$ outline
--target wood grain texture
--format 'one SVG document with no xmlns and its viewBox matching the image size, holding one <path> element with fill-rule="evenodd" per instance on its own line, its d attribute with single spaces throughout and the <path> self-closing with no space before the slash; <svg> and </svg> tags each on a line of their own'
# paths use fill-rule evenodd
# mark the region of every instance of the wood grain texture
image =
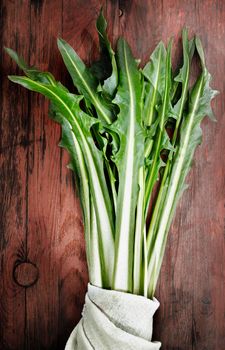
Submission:
<svg viewBox="0 0 225 350">
<path fill-rule="evenodd" d="M 95 23 L 100 7 L 104 5 L 109 24 L 109 35 L 115 45 L 118 35 L 124 35 L 131 45 L 135 55 L 145 61 L 159 40 L 168 41 L 169 36 L 174 35 L 174 62 L 180 62 L 180 30 L 185 24 L 192 34 L 196 33 L 201 37 L 206 53 L 208 67 L 213 77 L 212 85 L 221 92 L 213 104 L 218 123 L 212 123 L 207 120 L 203 123 L 203 144 L 196 152 L 194 166 L 188 178 L 189 187 L 179 204 L 171 230 L 156 295 L 161 304 L 154 323 L 154 338 L 163 342 L 162 350 L 225 350 L 225 158 L 224 154 L 225 144 L 225 2 L 221 0 L 171 0 L 163 1 L 125 0 L 91 1 L 69 0 L 37 0 L 13 1 L 1 0 L 0 42 L 1 46 L 1 134 L 0 141 L 1 163 L 0 186 L 1 195 L 0 266 L 0 350 L 36 350 L 63 349 L 69 333 L 80 318 L 87 282 L 87 275 L 81 211 L 73 178 L 66 166 L 68 159 L 66 153 L 57 147 L 61 130 L 48 117 L 48 103 L 41 97 L 8 82 L 7 75 L 19 71 L 2 50 L 3 45 L 14 48 L 31 63 L 51 72 L 60 80 L 72 88 L 71 81 L 64 67 L 56 46 L 56 37 L 61 36 L 71 44 L 87 64 L 98 55 Z M 14 275 L 15 267 L 24 262 L 31 262 L 38 268 L 38 281 L 29 287 L 23 287 L 17 283 Z"/>
</svg>

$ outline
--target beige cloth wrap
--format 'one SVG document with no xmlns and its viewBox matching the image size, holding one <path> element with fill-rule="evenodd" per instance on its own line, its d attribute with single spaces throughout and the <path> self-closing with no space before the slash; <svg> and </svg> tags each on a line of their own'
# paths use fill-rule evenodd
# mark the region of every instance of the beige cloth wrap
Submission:
<svg viewBox="0 0 225 350">
<path fill-rule="evenodd" d="M 161 346 L 161 342 L 151 342 L 152 335 L 153 315 L 159 306 L 159 302 L 156 299 L 150 300 L 144 297 L 126 293 L 98 288 L 89 284 L 81 320 L 72 332 L 66 344 L 65 350 L 137 350 L 158 350 Z"/>
</svg>

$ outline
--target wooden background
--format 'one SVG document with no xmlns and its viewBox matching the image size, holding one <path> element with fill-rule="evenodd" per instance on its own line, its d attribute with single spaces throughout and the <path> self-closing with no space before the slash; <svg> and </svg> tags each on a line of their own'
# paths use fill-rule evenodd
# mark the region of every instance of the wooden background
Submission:
<svg viewBox="0 0 225 350">
<path fill-rule="evenodd" d="M 127 38 L 136 56 L 145 60 L 160 39 L 167 40 L 170 35 L 174 35 L 175 43 L 180 45 L 181 28 L 186 24 L 191 33 L 199 33 L 205 48 L 208 67 L 214 78 L 212 85 L 221 91 L 213 104 L 219 122 L 213 123 L 207 120 L 203 122 L 204 142 L 197 152 L 193 169 L 188 179 L 190 187 L 181 200 L 172 227 L 167 250 L 156 295 L 162 304 L 154 322 L 154 339 L 163 341 L 162 350 L 225 350 L 225 149 L 225 1 L 221 0 L 160 0 L 111 1 L 55 0 L 1 0 L 0 45 L 16 49 L 29 62 L 50 71 L 67 85 L 71 84 L 56 47 L 56 37 L 61 36 L 71 44 L 87 63 L 97 55 L 97 38 L 95 30 L 95 21 L 102 4 L 109 22 L 109 34 L 114 43 L 120 33 Z M 2 87 L 0 92 L 2 100 L 1 111 L 1 164 L 0 187 L 1 192 L 0 225 L 0 350 L 58 350 L 63 349 L 67 338 L 80 317 L 87 283 L 87 273 L 80 206 L 75 191 L 75 185 L 71 173 L 66 167 L 68 160 L 67 155 L 57 147 L 60 137 L 60 128 L 48 119 L 48 103 L 41 97 L 11 83 L 7 79 L 7 75 L 20 72 L 1 48 L 1 69 Z M 174 48 L 174 56 L 180 57 L 180 46 Z"/>
</svg>

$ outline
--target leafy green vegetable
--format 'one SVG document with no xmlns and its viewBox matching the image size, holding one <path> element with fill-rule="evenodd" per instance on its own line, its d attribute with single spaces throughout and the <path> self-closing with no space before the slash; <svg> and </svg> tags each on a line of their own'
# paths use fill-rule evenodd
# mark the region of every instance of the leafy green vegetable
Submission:
<svg viewBox="0 0 225 350">
<path fill-rule="evenodd" d="M 163 200 L 163 205 L 161 202 L 161 211 L 160 216 L 157 222 L 157 231 L 153 250 L 152 248 L 148 269 L 148 276 L 151 281 L 153 274 L 155 277 L 149 287 L 150 291 L 149 292 L 151 297 L 154 293 L 165 247 L 167 235 L 176 205 L 186 186 L 184 182 L 187 174 L 190 169 L 195 149 L 201 142 L 202 136 L 202 131 L 200 127 L 200 123 L 206 114 L 214 120 L 210 104 L 211 99 L 218 93 L 209 87 L 209 84 L 211 77 L 206 68 L 202 46 L 199 38 L 196 38 L 196 48 L 201 61 L 202 71 L 194 86 L 191 91 L 188 103 L 188 110 L 187 115 L 183 118 L 180 131 L 180 139 L 173 158 L 169 178 L 168 176 L 167 190 Z M 183 86 L 181 99 L 185 99 L 184 94 L 186 95 L 186 86 L 185 86 L 187 78 L 182 78 Z M 184 76 L 187 76 L 188 68 Z M 179 117 L 177 119 L 179 122 Z"/>
<path fill-rule="evenodd" d="M 120 141 L 120 146 L 119 150 L 113 159 L 117 167 L 119 174 L 118 194 L 116 220 L 115 233 L 115 256 L 114 279 L 113 288 L 132 292 L 132 286 L 133 245 L 134 236 L 135 214 L 136 205 L 138 190 L 138 170 L 143 163 L 144 145 L 144 131 L 142 127 L 140 102 L 141 92 L 141 83 L 140 74 L 135 61 L 127 44 L 123 39 L 119 39 L 118 46 L 118 67 L 120 74 L 119 84 L 116 97 L 113 102 L 119 106 L 120 112 L 115 123 L 111 124 L 111 128 L 118 133 Z"/>
<path fill-rule="evenodd" d="M 173 136 L 171 141 L 172 147 L 175 147 L 176 143 L 181 120 L 182 116 L 183 116 L 185 103 L 187 99 L 191 60 L 193 55 L 193 41 L 188 42 L 187 30 L 184 28 L 182 38 L 183 36 L 183 65 L 178 75 L 174 79 L 174 84 L 179 83 L 181 84 L 181 96 L 175 104 L 171 109 L 170 116 L 176 120 L 175 127 L 173 132 Z M 147 245 L 149 258 L 153 249 L 157 231 L 157 226 L 164 203 L 168 185 L 168 176 L 171 166 L 174 149 L 172 148 L 168 157 L 168 159 L 163 175 L 159 191 L 154 209 L 149 227 Z"/>
<path fill-rule="evenodd" d="M 99 36 L 99 40 L 101 51 L 101 59 L 93 64 L 91 68 L 96 74 L 96 75 L 100 81 L 104 81 L 102 88 L 103 91 L 113 97 L 117 87 L 118 83 L 118 74 L 116 61 L 114 52 L 109 41 L 106 33 L 107 23 L 105 19 L 101 10 L 100 14 L 97 20 L 96 26 L 98 31 Z"/>
<path fill-rule="evenodd" d="M 106 33 L 107 23 L 101 11 L 97 21 L 100 47 L 100 59 L 88 68 L 69 44 L 58 38 L 58 48 L 79 94 L 72 94 L 48 72 L 42 72 L 34 67 L 30 67 L 12 49 L 5 49 L 27 76 L 9 76 L 10 80 L 45 96 L 51 101 L 50 117 L 62 127 L 62 137 L 60 145 L 69 152 L 71 160 L 69 166 L 75 174 L 83 212 L 87 257 L 90 282 L 94 285 L 142 295 L 153 298 L 166 245 L 169 228 L 179 199 L 186 187 L 185 179 L 190 169 L 195 149 L 201 142 L 202 133 L 200 125 L 203 118 L 207 115 L 214 120 L 210 104 L 217 92 L 211 89 L 209 85 L 211 77 L 207 70 L 202 46 L 199 38 L 188 39 L 188 34 L 185 28 L 182 33 L 183 63 L 177 76 L 173 74 L 171 60 L 172 41 L 166 48 L 161 41 L 150 57 L 149 61 L 142 70 L 135 59 L 127 42 L 120 37 L 115 54 Z M 192 58 L 196 50 L 201 66 L 201 73 L 191 88 L 190 81 Z M 148 220 L 148 209 L 151 202 L 151 212 Z M 173 132 L 168 132 L 169 127 Z"/>
</svg>

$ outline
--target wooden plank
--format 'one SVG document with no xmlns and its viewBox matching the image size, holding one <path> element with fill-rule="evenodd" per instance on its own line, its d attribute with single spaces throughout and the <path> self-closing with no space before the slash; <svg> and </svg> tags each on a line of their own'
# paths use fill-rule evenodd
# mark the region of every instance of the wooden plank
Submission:
<svg viewBox="0 0 225 350">
<path fill-rule="evenodd" d="M 60 210 L 61 184 L 61 152 L 57 145 L 60 139 L 60 127 L 48 119 L 48 103 L 43 97 L 36 94 L 31 94 L 30 122 L 29 137 L 42 142 L 36 142 L 29 147 L 28 211 L 28 228 L 27 243 L 30 260 L 39 268 L 39 278 L 36 284 L 26 290 L 26 310 L 27 314 L 26 343 L 26 349 L 58 349 L 58 325 L 60 316 L 59 311 L 60 278 L 59 271 L 61 267 L 59 263 L 63 250 L 58 249 L 60 240 L 61 210 L 63 214 L 65 209 Z M 43 70 L 49 70 L 60 80 L 60 73 L 61 61 L 57 51 L 56 37 L 61 34 L 62 22 L 62 1 L 47 1 L 35 2 L 31 1 L 30 6 L 31 35 L 29 39 L 30 53 L 30 63 L 38 66 Z"/>
<path fill-rule="evenodd" d="M 28 104 L 22 102 L 27 99 L 27 92 L 12 84 L 8 81 L 7 76 L 10 72 L 15 72 L 15 65 L 13 65 L 11 60 L 3 51 L 3 45 L 13 47 L 20 50 L 24 57 L 28 58 L 28 48 L 26 44 L 27 31 L 29 27 L 29 7 L 25 3 L 22 9 L 15 7 L 13 3 L 5 1 L 1 1 L 1 29 L 0 34 L 2 78 L 1 91 L 1 97 L 0 166 L 1 171 L 0 182 L 1 201 L 0 212 L 0 281 L 0 347 L 2 350 L 7 349 L 22 349 L 24 345 L 24 332 L 26 324 L 25 303 L 25 289 L 17 284 L 13 276 L 13 272 L 16 265 L 27 258 L 26 245 L 27 199 L 27 147 L 29 143 L 34 141 L 27 138 L 28 126 Z M 21 17 L 25 17 L 22 24 Z"/>
<path fill-rule="evenodd" d="M 136 56 L 146 61 L 158 41 L 163 39 L 166 43 L 170 35 L 174 35 L 175 48 L 173 54 L 174 62 L 180 62 L 180 30 L 185 24 L 190 28 L 190 32 L 199 34 L 205 47 L 208 67 L 213 76 L 213 85 L 221 92 L 213 104 L 218 121 L 217 125 L 207 121 L 203 122 L 204 142 L 197 152 L 193 169 L 188 179 L 190 187 L 181 200 L 170 234 L 165 258 L 156 295 L 162 304 L 156 318 L 154 338 L 162 341 L 164 350 L 200 350 L 223 349 L 225 344 L 224 257 L 224 187 L 225 159 L 222 151 L 225 145 L 224 130 L 224 86 L 223 79 L 225 68 L 223 53 L 225 49 L 225 3 L 221 1 L 206 0 L 131 1 L 99 1 L 45 0 L 47 1 L 2 2 L 1 44 L 15 48 L 33 63 L 52 72 L 72 89 L 71 81 L 64 67 L 56 46 L 56 37 L 61 36 L 70 43 L 87 63 L 98 56 L 95 22 L 100 8 L 104 4 L 109 24 L 109 34 L 114 43 L 121 33 L 127 38 Z M 81 212 L 72 175 L 66 167 L 68 156 L 56 146 L 60 138 L 60 128 L 47 118 L 48 104 L 41 98 L 7 82 L 6 74 L 15 72 L 15 66 L 4 54 L 3 59 L 3 93 L 1 152 L 1 187 L 3 202 L 1 209 L 2 222 L 0 239 L 1 247 L 0 324 L 0 349 L 62 349 L 71 330 L 80 318 L 87 282 L 87 274 Z M 21 267 L 14 274 L 21 284 L 28 283 L 30 278 L 39 279 L 32 286 L 25 288 L 16 284 L 13 278 L 13 270 L 19 254 L 20 261 L 29 261 L 37 267 L 38 273 L 30 265 Z"/>
</svg>

